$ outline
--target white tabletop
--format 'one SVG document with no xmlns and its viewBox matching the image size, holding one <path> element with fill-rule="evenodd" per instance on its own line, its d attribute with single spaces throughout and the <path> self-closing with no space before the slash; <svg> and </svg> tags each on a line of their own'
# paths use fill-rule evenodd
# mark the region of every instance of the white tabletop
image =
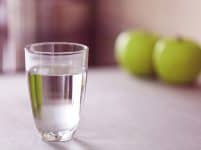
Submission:
<svg viewBox="0 0 201 150">
<path fill-rule="evenodd" d="M 156 81 L 136 79 L 116 69 L 97 69 L 89 71 L 87 90 L 87 96 L 82 114 L 80 128 L 77 133 L 74 140 L 64 143 L 46 143 L 41 140 L 39 135 L 35 128 L 32 117 L 27 87 L 25 77 L 23 74 L 4 76 L 0 76 L 0 99 L 1 103 L 0 108 L 0 144 L 1 150 L 201 150 L 201 87 L 175 87 L 162 84 Z"/>
</svg>

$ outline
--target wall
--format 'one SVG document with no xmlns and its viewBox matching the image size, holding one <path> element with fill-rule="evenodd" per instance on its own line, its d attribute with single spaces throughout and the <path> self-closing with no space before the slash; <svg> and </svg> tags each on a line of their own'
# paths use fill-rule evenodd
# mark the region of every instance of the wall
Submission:
<svg viewBox="0 0 201 150">
<path fill-rule="evenodd" d="M 125 5 L 124 9 L 125 17 L 132 22 L 137 22 L 139 26 L 141 26 L 160 32 L 164 34 L 173 35 L 182 35 L 191 37 L 197 40 L 201 41 L 200 27 L 201 25 L 201 11 L 200 7 L 201 5 L 201 1 L 199 0 L 148 0 L 150 1 L 144 0 L 125 0 Z"/>
<path fill-rule="evenodd" d="M 173 35 L 184 36 L 192 38 L 197 41 L 201 42 L 201 6 L 201 1 L 199 0 L 138 0 L 98 0 L 96 6 L 97 4 L 97 20 L 96 27 L 97 25 L 96 40 L 96 55 L 97 65 L 106 64 L 114 64 L 115 62 L 113 55 L 113 46 L 116 35 L 121 31 L 132 28 L 142 28 L 158 32 L 165 35 Z"/>
</svg>

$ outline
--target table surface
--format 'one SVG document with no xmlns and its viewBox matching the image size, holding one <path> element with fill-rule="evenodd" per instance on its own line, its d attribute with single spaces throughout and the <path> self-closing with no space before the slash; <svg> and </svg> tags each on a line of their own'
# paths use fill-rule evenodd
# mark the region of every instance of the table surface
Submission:
<svg viewBox="0 0 201 150">
<path fill-rule="evenodd" d="M 24 74 L 11 75 L 5 76 L 0 76 L 0 96 L 1 100 L 0 111 L 0 142 L 2 150 L 90 150 L 177 150 L 201 150 L 201 87 L 197 86 L 185 87 L 175 87 L 162 84 L 159 81 L 138 79 L 130 76 L 115 68 L 95 69 L 89 71 L 87 90 L 87 94 L 82 115 L 80 127 L 73 141 L 62 143 L 46 143 L 42 141 L 34 125 L 31 112 L 28 93 L 25 76 Z"/>
</svg>

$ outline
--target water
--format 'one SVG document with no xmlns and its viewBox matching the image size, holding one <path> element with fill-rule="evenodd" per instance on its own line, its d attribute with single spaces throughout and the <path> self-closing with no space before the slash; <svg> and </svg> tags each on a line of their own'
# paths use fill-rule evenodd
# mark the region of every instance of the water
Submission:
<svg viewBox="0 0 201 150">
<path fill-rule="evenodd" d="M 71 131 L 76 130 L 78 124 L 80 119 L 80 108 L 81 102 L 84 97 L 86 81 L 86 71 L 74 70 L 64 66 L 45 66 L 43 67 L 35 67 L 31 69 L 28 73 L 29 88 L 30 92 L 31 101 L 32 109 L 36 126 L 40 132 L 53 132 L 64 131 L 68 130 Z"/>
</svg>

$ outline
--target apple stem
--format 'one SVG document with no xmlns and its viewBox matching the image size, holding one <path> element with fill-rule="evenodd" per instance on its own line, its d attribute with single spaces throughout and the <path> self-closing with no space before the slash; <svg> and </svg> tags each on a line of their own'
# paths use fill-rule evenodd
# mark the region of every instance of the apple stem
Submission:
<svg viewBox="0 0 201 150">
<path fill-rule="evenodd" d="M 183 41 L 183 38 L 180 36 L 179 36 L 175 39 L 178 39 L 176 40 L 180 42 Z"/>
</svg>

